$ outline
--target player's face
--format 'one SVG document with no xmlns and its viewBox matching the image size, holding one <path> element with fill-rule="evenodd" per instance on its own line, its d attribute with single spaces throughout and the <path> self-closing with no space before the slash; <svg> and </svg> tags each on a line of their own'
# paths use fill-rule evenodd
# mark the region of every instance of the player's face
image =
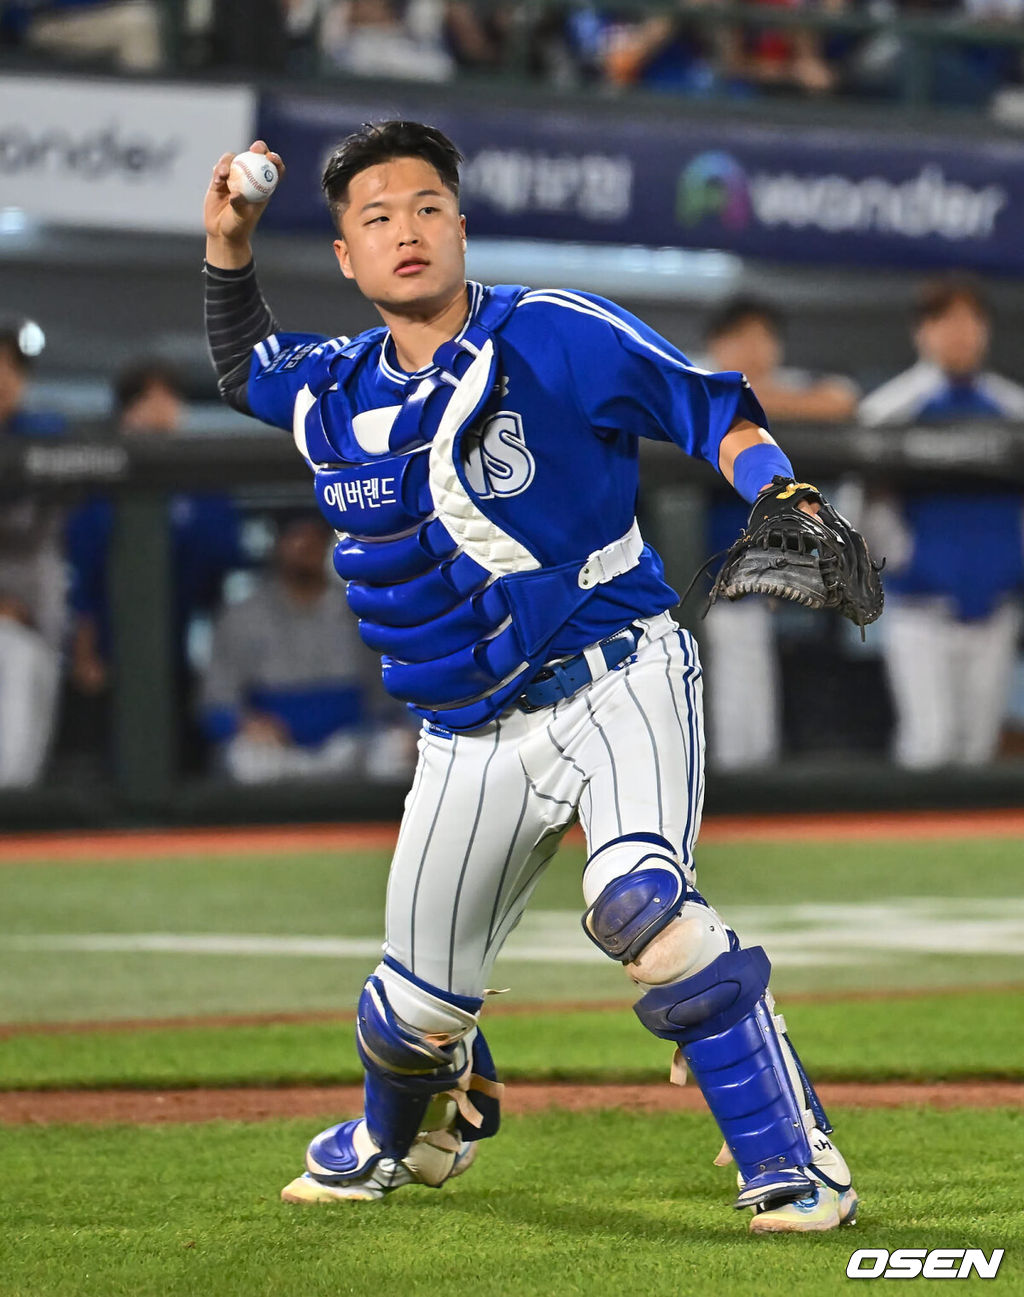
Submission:
<svg viewBox="0 0 1024 1297">
<path fill-rule="evenodd" d="M 955 376 L 969 376 L 980 368 L 988 349 L 990 332 L 987 319 L 971 302 L 957 297 L 941 315 L 923 321 L 918 327 L 916 338 L 919 351 L 923 358 L 937 364 L 945 373 Z"/>
<path fill-rule="evenodd" d="M 465 283 L 465 219 L 459 215 L 456 197 L 446 188 L 436 170 L 422 159 L 411 157 L 392 160 L 370 167 L 354 176 L 348 186 L 348 203 L 341 216 L 340 235 L 333 245 L 343 274 L 356 282 L 363 295 L 380 307 L 398 313 L 428 313 L 447 304 Z"/>
<path fill-rule="evenodd" d="M 752 316 L 742 322 L 734 329 L 716 339 L 709 349 L 715 365 L 722 370 L 738 370 L 749 377 L 770 375 L 780 364 L 782 356 L 780 341 L 773 329 L 765 321 Z"/>
<path fill-rule="evenodd" d="M 177 432 L 183 421 L 185 412 L 183 400 L 175 391 L 159 382 L 153 382 L 145 390 L 125 411 L 121 423 L 122 431 L 170 433 Z"/>
</svg>

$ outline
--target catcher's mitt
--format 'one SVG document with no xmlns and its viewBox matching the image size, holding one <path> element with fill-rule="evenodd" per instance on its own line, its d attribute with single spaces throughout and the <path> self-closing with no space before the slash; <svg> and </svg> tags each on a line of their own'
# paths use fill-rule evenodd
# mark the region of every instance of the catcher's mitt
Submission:
<svg viewBox="0 0 1024 1297">
<path fill-rule="evenodd" d="M 709 596 L 708 608 L 720 597 L 735 600 L 751 594 L 765 594 L 795 601 L 812 608 L 834 608 L 862 628 L 878 619 L 883 609 L 883 592 L 879 574 L 883 565 L 872 562 L 864 538 L 837 512 L 813 486 L 777 476 L 755 499 L 746 528 L 728 550 Z M 803 500 L 820 505 L 816 515 L 809 514 L 798 507 Z"/>
</svg>

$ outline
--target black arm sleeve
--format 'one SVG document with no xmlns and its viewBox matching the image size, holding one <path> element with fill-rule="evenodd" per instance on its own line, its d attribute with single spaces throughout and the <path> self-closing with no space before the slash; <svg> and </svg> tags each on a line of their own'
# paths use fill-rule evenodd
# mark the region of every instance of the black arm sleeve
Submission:
<svg viewBox="0 0 1024 1297">
<path fill-rule="evenodd" d="M 218 378 L 218 386 L 222 399 L 242 413 L 251 414 L 246 392 L 251 351 L 261 341 L 278 330 L 278 323 L 262 295 L 256 276 L 253 262 L 241 269 L 221 269 L 203 262 L 205 323 L 210 356 Z"/>
</svg>

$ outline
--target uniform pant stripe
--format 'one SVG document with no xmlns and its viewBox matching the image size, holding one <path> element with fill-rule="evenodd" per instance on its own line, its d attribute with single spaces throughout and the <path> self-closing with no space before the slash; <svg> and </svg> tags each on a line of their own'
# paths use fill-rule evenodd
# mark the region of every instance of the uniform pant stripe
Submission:
<svg viewBox="0 0 1024 1297">
<path fill-rule="evenodd" d="M 699 758 L 699 739 L 696 714 L 697 702 L 693 671 L 692 653 L 685 632 L 679 631 L 678 638 L 684 661 L 683 683 L 686 702 L 687 726 L 689 737 L 689 749 L 687 759 L 687 793 L 688 801 L 686 822 L 681 848 L 681 860 L 684 866 L 692 867 L 694 841 L 698 816 L 698 804 L 697 789 L 700 781 L 696 768 Z"/>
<path fill-rule="evenodd" d="M 459 905 L 467 869 L 469 864 L 481 817 L 485 797 L 488 771 L 497 752 L 500 738 L 500 727 L 495 725 L 494 744 L 484 765 L 474 818 L 460 872 L 453 904 L 450 934 L 448 973 L 450 990 L 452 985 L 454 966 Z"/>
<path fill-rule="evenodd" d="M 552 850 L 544 855 L 505 907 L 496 929 L 487 944 L 487 954 L 496 944 L 501 945 L 511 929 L 512 924 L 505 930 L 508 919 L 515 916 L 520 898 L 527 894 L 534 883 L 558 851 L 561 841 L 561 834 L 557 834 Z"/>
<path fill-rule="evenodd" d="M 448 765 L 429 831 L 425 840 L 417 870 L 410 908 L 410 957 L 413 968 L 415 968 L 415 946 L 417 902 L 421 878 L 448 787 L 455 760 L 458 742 L 458 735 L 453 735 Z"/>
<path fill-rule="evenodd" d="M 590 720 L 600 735 L 609 759 L 610 769 L 612 779 L 613 797 L 616 816 L 617 832 L 619 836 L 623 833 L 617 774 L 614 754 L 602 727 L 595 717 L 590 699 L 585 695 L 584 699 Z"/>
<path fill-rule="evenodd" d="M 556 797 L 550 794 L 542 793 L 531 781 L 529 785 L 529 789 L 532 795 L 542 801 L 565 807 L 574 812 L 576 808 L 576 803 L 560 798 Z"/>
<path fill-rule="evenodd" d="M 562 760 L 570 764 L 575 771 L 585 780 L 589 779 L 585 771 L 572 758 L 567 755 L 565 750 L 554 737 L 549 727 L 546 731 L 547 736 Z"/>
<path fill-rule="evenodd" d="M 687 846 L 692 818 L 693 792 L 692 794 L 694 753 L 692 731 L 689 740 L 684 729 L 674 683 L 672 677 L 672 654 L 669 647 L 668 636 L 662 638 L 659 642 L 666 661 L 665 670 L 665 677 L 670 697 L 670 710 L 675 716 L 682 747 L 682 757 L 686 780 L 687 818 L 681 845 L 681 861 L 688 863 Z M 688 705 L 691 700 L 687 698 Z"/>
<path fill-rule="evenodd" d="M 488 950 L 492 943 L 498 921 L 498 911 L 506 877 L 515 852 L 518 839 L 525 817 L 529 800 L 530 786 L 524 772 L 524 783 L 523 798 L 515 828 L 511 838 L 502 869 L 495 891 L 493 906 L 488 926 L 487 941 Z"/>
<path fill-rule="evenodd" d="M 657 802 L 658 822 L 658 834 L 664 833 L 664 818 L 661 771 L 656 741 L 651 725 L 644 708 L 634 691 L 629 680 L 629 666 L 624 673 L 624 686 L 634 704 L 639 712 L 650 741 L 653 761 Z"/>
</svg>

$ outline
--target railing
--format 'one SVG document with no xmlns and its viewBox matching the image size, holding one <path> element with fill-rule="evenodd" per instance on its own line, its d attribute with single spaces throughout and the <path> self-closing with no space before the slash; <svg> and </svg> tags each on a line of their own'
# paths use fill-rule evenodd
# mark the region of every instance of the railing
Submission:
<svg viewBox="0 0 1024 1297">
<path fill-rule="evenodd" d="M 173 733 L 175 728 L 166 495 L 171 491 L 206 489 L 248 492 L 270 486 L 278 499 L 312 500 L 308 472 L 286 437 L 197 435 L 113 442 L 100 440 L 0 446 L 0 477 L 8 491 L 22 487 L 70 502 L 90 490 L 113 494 L 118 512 L 111 563 L 115 673 L 113 706 L 114 782 L 101 796 L 76 797 L 73 790 L 45 790 L 40 796 L 0 797 L 0 827 L 17 822 L 169 819 L 333 817 L 399 814 L 402 789 L 347 786 L 258 791 L 182 785 L 175 766 Z M 896 481 L 907 491 L 941 484 L 960 489 L 996 484 L 1024 488 L 1024 426 L 965 424 L 892 430 L 800 426 L 782 430 L 779 437 L 803 475 L 829 483 L 852 471 L 870 480 Z M 801 781 L 759 774 L 756 788 L 737 778 L 717 780 L 711 801 L 721 808 L 793 809 L 801 799 L 849 806 L 949 801 L 1018 802 L 1024 790 L 1024 772 L 1012 762 L 986 775 L 957 775 L 953 783 L 911 776 L 876 761 L 865 765 L 852 784 L 849 769 L 830 781 L 817 762 Z M 664 557 L 669 581 L 682 591 L 705 556 L 704 507 L 722 483 L 710 469 L 665 446 L 645 444 L 642 459 L 645 532 Z M 682 610 L 683 622 L 697 623 L 701 600 L 695 596 Z"/>
<path fill-rule="evenodd" d="M 936 17 L 743 4 L 720 4 L 713 0 L 619 0 L 612 8 L 616 17 L 670 15 L 694 30 L 714 34 L 737 32 L 747 35 L 766 32 L 809 33 L 815 38 L 846 37 L 865 43 L 879 37 L 900 48 L 900 57 L 884 96 L 914 109 L 942 99 L 936 92 L 936 59 L 945 52 L 959 50 L 1024 51 L 1024 26 L 1018 22 L 979 22 L 963 15 Z M 459 71 L 458 79 L 486 86 L 502 81 L 537 83 L 536 33 L 556 11 L 552 0 L 526 0 L 510 5 L 504 0 L 473 0 L 465 7 L 482 14 L 501 13 L 505 30 L 493 63 Z M 227 55 L 229 70 L 251 77 L 264 75 L 313 77 L 336 81 L 350 76 L 338 70 L 320 48 L 316 19 L 303 34 L 291 59 L 260 60 L 260 53 L 284 42 L 283 34 L 264 38 L 260 32 L 261 13 L 271 16 L 281 7 L 275 3 L 238 5 L 239 17 L 245 12 L 254 35 Z M 216 71 L 204 29 L 191 21 L 185 0 L 158 0 L 162 11 L 163 44 L 168 71 Z M 602 82 L 601 76 L 547 77 L 554 87 L 604 95 L 622 88 Z M 558 6 L 556 17 L 565 18 L 574 11 L 602 15 L 602 5 Z M 839 88 L 847 98 L 876 97 L 862 85 L 852 84 Z M 820 94 L 811 96 L 818 105 L 831 96 Z M 983 107 L 983 96 L 969 106 Z M 1021 68 L 1013 79 L 1020 82 Z"/>
</svg>

